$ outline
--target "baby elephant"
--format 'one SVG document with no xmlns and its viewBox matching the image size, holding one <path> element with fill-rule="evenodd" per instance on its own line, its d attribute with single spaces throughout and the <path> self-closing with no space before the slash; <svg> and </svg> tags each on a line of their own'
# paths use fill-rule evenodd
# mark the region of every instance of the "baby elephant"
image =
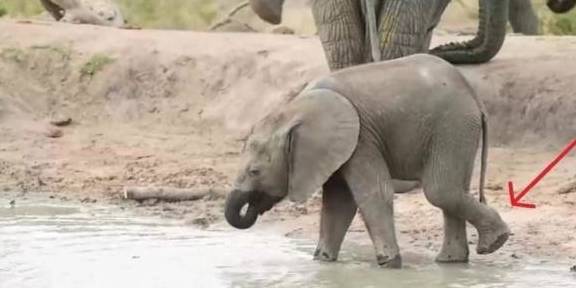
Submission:
<svg viewBox="0 0 576 288">
<path fill-rule="evenodd" d="M 257 218 L 286 196 L 292 201 L 303 202 L 319 188 L 323 188 L 319 244 L 314 256 L 317 260 L 336 261 L 345 234 L 358 208 L 364 221 L 374 246 L 378 264 L 384 267 L 401 267 L 401 261 L 393 221 L 393 179 L 419 181 L 429 202 L 444 212 L 444 243 L 437 262 L 466 262 L 469 254 L 465 222 L 471 223 L 478 230 L 477 254 L 493 253 L 507 241 L 510 231 L 497 212 L 468 193 L 478 145 L 482 135 L 483 141 L 480 192 L 482 200 L 486 157 L 486 132 L 485 115 L 472 89 L 455 67 L 437 57 L 421 54 L 390 61 L 358 66 L 338 71 L 310 86 L 290 102 L 265 118 L 255 126 L 245 148 L 246 163 L 241 169 L 233 190 L 228 196 L 225 211 L 226 220 L 235 228 L 246 229 L 253 225 Z"/>
</svg>

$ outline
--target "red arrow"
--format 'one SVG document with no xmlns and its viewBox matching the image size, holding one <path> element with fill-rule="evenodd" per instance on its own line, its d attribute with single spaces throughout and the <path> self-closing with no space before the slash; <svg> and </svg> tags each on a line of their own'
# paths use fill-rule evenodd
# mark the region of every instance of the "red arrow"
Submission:
<svg viewBox="0 0 576 288">
<path fill-rule="evenodd" d="M 511 181 L 508 182 L 508 186 L 510 202 L 512 206 L 527 208 L 535 208 L 536 206 L 530 203 L 521 203 L 520 201 L 540 180 L 549 172 L 553 169 L 555 165 L 569 153 L 572 148 L 576 147 L 576 138 L 570 142 L 556 158 L 533 180 L 529 184 L 524 190 L 515 196 L 513 189 L 513 185 Z"/>
</svg>

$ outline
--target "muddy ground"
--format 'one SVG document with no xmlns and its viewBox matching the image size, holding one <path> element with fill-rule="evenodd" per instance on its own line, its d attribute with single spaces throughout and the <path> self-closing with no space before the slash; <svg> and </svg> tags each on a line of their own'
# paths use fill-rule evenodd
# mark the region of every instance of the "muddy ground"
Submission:
<svg viewBox="0 0 576 288">
<path fill-rule="evenodd" d="M 129 30 L 41 22 L 23 23 L 0 21 L 0 192 L 1 205 L 9 205 L 8 193 L 44 192 L 70 201 L 109 202 L 146 213 L 181 219 L 184 224 L 202 227 L 226 227 L 222 215 L 223 198 L 233 179 L 242 143 L 251 125 L 272 109 L 291 98 L 307 82 L 328 73 L 319 41 L 313 37 L 264 34 L 216 34 L 179 31 Z M 501 212 L 514 234 L 506 245 L 493 256 L 478 256 L 472 253 L 472 260 L 481 258 L 487 261 L 522 261 L 527 258 L 576 260 L 576 151 L 564 159 L 524 200 L 537 205 L 536 209 L 510 208 L 505 187 L 508 180 L 513 180 L 516 187 L 524 187 L 576 134 L 576 37 L 530 37 L 510 36 L 498 57 L 489 64 L 461 68 L 484 102 L 490 115 L 491 142 L 487 186 L 488 202 Z M 440 248 L 442 236 L 441 212 L 427 203 L 421 191 L 414 191 L 396 198 L 396 219 L 401 249 L 433 256 Z M 270 229 L 291 237 L 316 238 L 320 198 L 314 197 L 305 206 L 283 203 L 261 218 L 255 229 Z M 218 192 L 203 200 L 183 203 L 131 203 L 121 199 L 122 188 L 133 185 L 147 185 L 213 189 Z M 368 245 L 370 241 L 358 216 L 347 239 Z M 71 124 L 57 128 L 49 121 L 69 118 Z M 435 42 L 454 40 L 452 36 L 441 36 Z M 476 241 L 475 231 L 469 229 L 471 245 Z M 471 187 L 476 194 L 478 180 Z"/>
</svg>

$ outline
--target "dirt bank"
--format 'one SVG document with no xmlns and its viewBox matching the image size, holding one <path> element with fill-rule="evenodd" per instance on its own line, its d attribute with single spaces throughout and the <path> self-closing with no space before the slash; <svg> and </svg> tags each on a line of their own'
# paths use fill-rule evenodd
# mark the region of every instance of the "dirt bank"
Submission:
<svg viewBox="0 0 576 288">
<path fill-rule="evenodd" d="M 0 190 L 21 192 L 38 191 L 87 201 L 91 199 L 119 202 L 120 192 L 125 185 L 168 185 L 178 187 L 213 187 L 225 192 L 233 178 L 242 141 L 251 125 L 274 107 L 286 101 L 307 82 L 327 72 L 320 45 L 315 38 L 258 34 L 216 34 L 154 30 L 134 31 L 50 23 L 20 24 L 0 21 Z M 510 37 L 500 55 L 488 65 L 461 68 L 484 101 L 490 115 L 492 142 L 488 175 L 488 196 L 490 203 L 501 211 L 515 233 L 508 244 L 492 258 L 519 261 L 528 256 L 576 257 L 576 191 L 568 187 L 576 183 L 576 157 L 574 153 L 566 159 L 530 193 L 526 200 L 538 204 L 537 210 L 509 209 L 505 184 L 509 179 L 522 188 L 576 133 L 576 76 L 576 38 Z M 417 192 L 397 196 L 397 220 L 401 247 L 405 251 L 437 252 L 441 241 L 441 214 Z M 296 206 L 284 203 L 260 221 L 282 225 L 261 225 L 255 229 L 278 229 L 295 237 L 316 237 L 318 199 L 312 199 L 308 205 Z M 182 204 L 158 204 L 145 211 L 173 217 L 181 217 L 190 223 L 221 225 L 221 196 L 205 200 Z M 349 236 L 362 243 L 369 243 L 358 220 Z M 49 119 L 71 117 L 70 126 L 57 128 L 49 125 Z M 437 41 L 445 42 L 455 37 L 440 37 Z"/>
</svg>

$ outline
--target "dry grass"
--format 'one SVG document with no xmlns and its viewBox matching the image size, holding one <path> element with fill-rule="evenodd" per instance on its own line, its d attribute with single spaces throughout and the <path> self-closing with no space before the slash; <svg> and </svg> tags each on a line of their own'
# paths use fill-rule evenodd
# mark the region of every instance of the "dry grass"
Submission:
<svg viewBox="0 0 576 288">
<path fill-rule="evenodd" d="M 147 28 L 174 29 L 187 29 L 200 30 L 209 26 L 217 15 L 216 0 L 164 0 L 160 1 L 156 0 L 116 0 L 127 20 L 134 25 Z M 0 18 L 3 14 L 14 17 L 28 17 L 37 15 L 44 12 L 39 0 L 0 0 Z"/>
</svg>

